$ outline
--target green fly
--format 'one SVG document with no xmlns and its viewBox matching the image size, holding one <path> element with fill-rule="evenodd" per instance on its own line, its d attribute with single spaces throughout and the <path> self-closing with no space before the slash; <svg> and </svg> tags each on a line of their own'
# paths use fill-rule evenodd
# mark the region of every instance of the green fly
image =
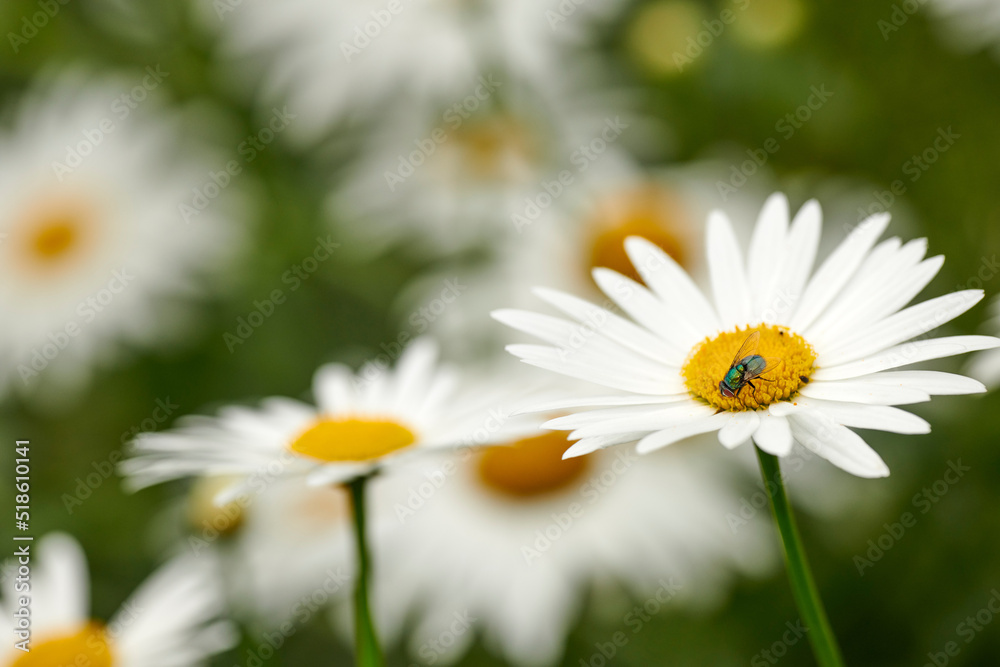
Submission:
<svg viewBox="0 0 1000 667">
<path fill-rule="evenodd" d="M 719 383 L 719 390 L 722 395 L 729 398 L 736 398 L 743 387 L 748 385 L 756 392 L 756 387 L 752 381 L 779 366 L 783 360 L 779 358 L 766 358 L 757 354 L 760 336 L 759 330 L 749 335 L 736 354 L 733 361 L 724 378 Z"/>
</svg>

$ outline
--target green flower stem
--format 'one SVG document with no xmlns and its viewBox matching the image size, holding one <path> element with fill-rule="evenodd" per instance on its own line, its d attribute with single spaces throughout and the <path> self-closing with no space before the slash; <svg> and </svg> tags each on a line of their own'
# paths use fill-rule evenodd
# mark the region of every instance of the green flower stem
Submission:
<svg viewBox="0 0 1000 667">
<path fill-rule="evenodd" d="M 785 489 L 777 457 L 756 448 L 765 487 L 780 535 L 793 595 L 802 618 L 809 631 L 808 635 L 817 663 L 822 667 L 843 667 L 843 660 L 814 581 Z"/>
<path fill-rule="evenodd" d="M 357 575 L 354 602 L 355 607 L 356 663 L 357 667 L 382 667 L 384 663 L 371 617 L 368 595 L 371 564 L 365 527 L 365 489 L 370 476 L 361 476 L 347 483 L 351 497 L 357 548 Z"/>
</svg>

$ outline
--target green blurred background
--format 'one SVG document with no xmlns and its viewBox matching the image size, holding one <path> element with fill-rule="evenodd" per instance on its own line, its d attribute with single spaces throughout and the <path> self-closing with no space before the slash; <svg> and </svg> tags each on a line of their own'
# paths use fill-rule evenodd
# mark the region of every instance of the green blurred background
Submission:
<svg viewBox="0 0 1000 667">
<path fill-rule="evenodd" d="M 685 73 L 671 77 L 644 64 L 631 41 L 632 20 L 651 3 L 635 2 L 602 34 L 601 52 L 623 80 L 640 88 L 644 111 L 672 130 L 675 162 L 694 160 L 722 143 L 741 149 L 761 147 L 781 117 L 804 102 L 811 85 L 826 84 L 835 96 L 768 161 L 797 207 L 811 194 L 793 189 L 799 177 L 848 176 L 872 182 L 882 191 L 901 177 L 904 163 L 931 144 L 939 129 L 952 127 L 961 139 L 899 199 L 913 213 L 914 234 L 930 237 L 930 255 L 944 253 L 948 260 L 926 297 L 969 285 L 981 265 L 1000 249 L 1000 204 L 997 163 L 1000 152 L 1000 64 L 987 53 L 955 54 L 939 37 L 940 30 L 922 9 L 885 40 L 877 22 L 892 15 L 893 2 L 827 1 L 800 4 L 802 29 L 788 42 L 771 49 L 752 48 L 727 32 Z M 252 245 L 230 296 L 201 306 L 200 323 L 188 342 L 166 352 L 143 352 L 99 375 L 84 398 L 51 410 L 12 396 L 0 406 L 0 442 L 29 437 L 33 442 L 34 531 L 66 530 L 81 540 L 91 561 L 94 613 L 106 618 L 155 567 L 158 552 L 150 535 L 166 503 L 180 495 L 183 485 L 169 485 L 126 496 L 113 476 L 70 514 L 60 499 L 122 444 L 124 434 L 150 417 L 159 399 L 179 405 L 163 428 L 181 415 L 267 395 L 304 396 L 316 365 L 333 359 L 357 364 L 400 332 L 390 305 L 403 286 L 424 267 L 398 252 L 363 260 L 347 249 L 318 270 L 246 343 L 230 354 L 221 338 L 279 279 L 286 268 L 311 253 L 323 223 L 323 200 L 344 156 L 300 151 L 279 140 L 247 167 L 253 188 Z M 963 647 L 949 665 L 1000 665 L 1000 621 L 987 626 L 966 645 L 955 626 L 984 607 L 1000 580 L 1000 500 L 999 395 L 983 397 L 942 397 L 913 411 L 932 418 L 934 431 L 923 437 L 865 434 L 894 472 L 871 497 L 878 506 L 863 517 L 804 518 L 801 526 L 832 621 L 850 665 L 922 666 L 950 640 Z M 171 72 L 166 92 L 177 105 L 208 100 L 224 112 L 228 129 L 211 139 L 228 151 L 260 124 L 248 101 L 221 84 L 213 69 L 216 44 L 182 1 L 156 0 L 122 4 L 71 0 L 19 54 L 0 47 L 0 102 L 8 109 L 45 68 L 82 63 L 100 70 L 141 69 L 154 62 Z M 766 580 L 740 582 L 726 606 L 705 612 L 663 611 L 612 660 L 617 665 L 756 665 L 797 615 L 782 571 Z M 951 460 L 972 468 L 952 486 L 880 560 L 860 576 L 855 561 L 904 511 L 914 511 L 914 495 L 943 477 Z M 295 635 L 274 665 L 349 664 L 350 654 L 318 616 Z M 615 620 L 588 616 L 570 636 L 563 664 L 577 666 L 621 626 Z M 22 18 L 38 9 L 32 0 L 5 0 L 0 7 L 0 37 L 19 29 Z M 779 662 L 785 665 L 813 665 L 807 642 L 800 641 Z M 974 332 L 986 316 L 981 304 L 952 325 L 957 331 Z M 461 664 L 500 664 L 478 646 Z M 707 19 L 718 15 L 726 3 L 692 3 Z M 13 450 L 3 456 L 3 479 L 11 479 Z M 212 664 L 242 664 L 237 649 Z M 988 298 L 999 291 L 997 277 L 983 284 Z M 391 664 L 411 663 L 397 651 Z M 4 521 L 0 537 L 9 538 L 9 522 Z"/>
</svg>

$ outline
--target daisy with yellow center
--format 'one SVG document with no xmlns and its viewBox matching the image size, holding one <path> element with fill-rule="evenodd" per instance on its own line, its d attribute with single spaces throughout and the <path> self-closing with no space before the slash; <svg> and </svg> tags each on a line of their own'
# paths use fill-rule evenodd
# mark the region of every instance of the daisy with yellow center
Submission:
<svg viewBox="0 0 1000 667">
<path fill-rule="evenodd" d="M 223 505 L 238 498 L 257 498 L 273 484 L 298 481 L 313 486 L 344 485 L 348 488 L 358 551 L 355 599 L 358 664 L 381 665 L 378 645 L 370 619 L 367 597 L 368 563 L 365 492 L 368 479 L 380 471 L 414 459 L 419 452 L 480 445 L 509 436 L 512 430 L 527 428 L 506 420 L 508 397 L 486 387 L 462 386 L 452 369 L 437 364 L 438 347 L 426 338 L 406 346 L 393 370 L 385 357 L 369 363 L 356 374 L 344 365 L 331 364 L 318 369 L 313 385 L 316 407 L 285 398 L 266 399 L 259 408 L 232 407 L 221 410 L 217 417 L 194 417 L 175 430 L 140 435 L 133 443 L 134 456 L 120 465 L 130 487 L 135 489 L 176 478 L 230 475 L 236 480 L 215 497 L 216 503 Z"/>
<path fill-rule="evenodd" d="M 190 206 L 194 190 L 203 187 L 205 175 L 217 161 L 205 146 L 185 136 L 177 118 L 153 95 L 124 119 L 109 111 L 109 103 L 136 84 L 127 78 L 90 76 L 75 70 L 41 78 L 9 114 L 9 123 L 0 130 L 0 301 L 6 322 L 0 333 L 0 395 L 13 388 L 46 398 L 50 393 L 80 390 L 96 365 L 114 361 L 121 346 L 142 348 L 177 339 L 184 302 L 207 291 L 241 249 L 243 236 L 232 210 L 241 198 L 239 186 L 227 189 L 206 209 L 197 212 Z M 194 213 L 186 225 L 182 205 Z"/>
<path fill-rule="evenodd" d="M 576 201 L 619 171 L 628 159 L 623 146 L 632 121 L 625 111 L 607 108 L 607 98 L 592 98 L 567 83 L 572 76 L 540 89 L 520 80 L 507 80 L 501 74 L 469 88 L 470 98 L 459 97 L 446 106 L 423 110 L 400 104 L 383 128 L 367 139 L 358 168 L 333 195 L 330 203 L 342 226 L 337 233 L 355 236 L 372 252 L 395 245 L 410 253 L 433 257 L 474 249 L 492 248 L 521 236 L 530 227 L 543 227 L 560 218 L 571 201 Z"/>
<path fill-rule="evenodd" d="M 395 369 L 385 357 L 371 361 L 354 374 L 347 366 L 332 364 L 318 369 L 312 386 L 316 407 L 286 398 L 266 398 L 258 408 L 226 407 L 215 417 L 191 417 L 175 430 L 140 435 L 133 443 L 134 456 L 120 466 L 133 490 L 175 478 L 226 475 L 233 481 L 215 499 L 221 504 L 253 489 L 262 480 L 300 476 L 312 487 L 344 483 L 407 460 L 423 450 L 482 444 L 506 433 L 501 422 L 493 432 L 483 426 L 502 399 L 497 391 L 464 392 L 453 369 L 437 363 L 438 347 L 431 340 L 423 339 L 411 343 L 403 352 Z"/>
<path fill-rule="evenodd" d="M 870 428 L 910 434 L 928 432 L 926 421 L 892 406 L 929 400 L 931 395 L 983 392 L 980 382 L 948 373 L 894 369 L 921 361 L 999 346 L 1000 340 L 984 336 L 955 336 L 907 343 L 968 310 L 983 297 L 981 290 L 967 290 L 905 307 L 932 279 L 944 258 L 925 258 L 926 241 L 877 240 L 888 224 L 888 215 L 873 216 L 862 223 L 813 271 L 821 227 L 819 205 L 809 201 L 789 223 L 787 199 L 776 194 L 764 205 L 745 258 L 726 216 L 715 214 L 708 221 L 706 249 L 714 304 L 707 299 L 673 258 L 648 241 L 633 236 L 624 246 L 644 285 L 608 269 L 595 269 L 592 276 L 604 292 L 631 320 L 556 291 L 539 290 L 537 294 L 578 323 L 524 311 L 498 311 L 496 318 L 553 346 L 511 345 L 510 351 L 528 363 L 620 391 L 602 400 L 582 399 L 578 407 L 615 406 L 563 417 L 548 423 L 579 440 L 566 455 L 581 455 L 615 443 L 638 440 L 638 450 L 646 453 L 700 433 L 718 432 L 720 443 L 731 448 L 752 440 L 772 455 L 787 456 L 795 441 L 851 473 L 866 477 L 886 476 L 888 469 L 877 454 L 849 427 Z M 758 355 L 777 359 L 780 363 L 729 398 L 719 388 L 740 348 L 753 331 L 759 333 Z M 591 333 L 583 332 L 581 323 L 588 323 Z"/>
<path fill-rule="evenodd" d="M 594 269 L 594 281 L 631 320 L 560 292 L 542 289 L 537 294 L 576 322 L 525 311 L 498 311 L 495 318 L 550 345 L 511 345 L 507 349 L 527 363 L 616 390 L 612 396 L 568 398 L 567 407 L 588 408 L 547 422 L 549 428 L 569 431 L 574 443 L 564 456 L 581 456 L 612 445 L 638 442 L 637 451 L 645 454 L 699 434 L 714 433 L 727 449 L 754 441 L 780 531 L 796 597 L 820 665 L 841 665 L 841 659 L 814 586 L 781 483 L 778 458 L 789 454 L 797 443 L 860 478 L 888 476 L 889 467 L 852 427 L 908 434 L 928 433 L 928 422 L 894 406 L 927 401 L 932 395 L 977 393 L 986 390 L 980 382 L 954 373 L 895 369 L 922 361 L 1000 346 L 1000 339 L 984 336 L 919 337 L 965 312 L 983 298 L 982 290 L 965 290 L 907 306 L 940 270 L 943 257 L 925 259 L 926 241 L 878 240 L 889 223 L 888 214 L 865 219 L 814 271 L 822 218 L 816 201 L 807 202 L 790 223 L 787 199 L 775 194 L 764 205 L 745 255 L 726 216 L 716 213 L 708 218 L 706 248 L 712 301 L 706 298 L 677 262 L 649 241 L 636 237 L 626 239 L 625 248 L 644 284 L 607 269 Z"/>
<path fill-rule="evenodd" d="M 726 507 L 739 503 L 739 491 L 730 481 L 731 466 L 719 465 L 717 451 L 701 448 L 676 448 L 641 459 L 628 452 L 601 451 L 565 460 L 562 454 L 570 444 L 565 433 L 550 431 L 493 445 L 467 457 L 432 460 L 385 485 L 383 511 L 392 513 L 396 530 L 386 534 L 376 559 L 379 575 L 375 587 L 381 627 L 392 638 L 416 618 L 409 646 L 426 646 L 454 621 L 454 610 L 468 610 L 490 651 L 511 665 L 558 664 L 568 634 L 589 601 L 597 607 L 626 591 L 642 598 L 657 590 L 665 580 L 674 582 L 679 593 L 670 606 L 716 598 L 737 571 L 759 573 L 773 563 L 774 552 L 761 523 L 735 533 L 726 525 Z M 441 661 L 458 662 L 477 633 L 470 631 L 445 648 Z"/>
<path fill-rule="evenodd" d="M 86 559 L 78 544 L 69 536 L 52 533 L 38 542 L 31 584 L 31 628 L 30 651 L 24 652 L 6 644 L 0 654 L 0 665 L 7 667 L 45 667 L 77 665 L 96 667 L 153 667 L 183 664 L 193 667 L 207 664 L 210 657 L 231 647 L 236 639 L 234 629 L 219 617 L 224 609 L 219 582 L 219 573 L 212 558 L 179 557 L 165 565 L 141 586 L 106 625 L 89 617 L 89 585 Z M 0 625 L 9 637 L 14 637 L 14 613 L 23 594 L 15 593 L 10 577 L 0 608 L 3 612 Z"/>
</svg>

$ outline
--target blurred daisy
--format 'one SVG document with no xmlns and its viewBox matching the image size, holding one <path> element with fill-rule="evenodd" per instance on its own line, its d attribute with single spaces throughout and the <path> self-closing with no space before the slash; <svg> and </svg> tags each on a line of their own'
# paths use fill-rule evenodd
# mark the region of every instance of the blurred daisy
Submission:
<svg viewBox="0 0 1000 667">
<path fill-rule="evenodd" d="M 970 375 L 980 380 L 991 390 L 1000 385 L 1000 351 L 990 350 L 973 355 L 967 370 Z M 990 305 L 990 311 L 991 315 L 985 326 L 989 331 L 1000 332 L 1000 298 L 995 298 Z"/>
<path fill-rule="evenodd" d="M 621 171 L 626 160 L 621 143 L 634 124 L 628 115 L 612 110 L 606 97 L 588 96 L 567 90 L 566 81 L 538 90 L 516 81 L 490 79 L 477 86 L 474 94 L 450 108 L 435 107 L 431 112 L 401 106 L 361 152 L 363 160 L 329 202 L 333 216 L 344 221 L 343 233 L 357 235 L 364 246 L 376 251 L 388 245 L 405 244 L 409 251 L 434 256 L 498 242 L 517 234 L 525 228 L 543 225 L 610 175 Z"/>
<path fill-rule="evenodd" d="M 577 442 L 565 453 L 570 458 L 616 444 L 638 441 L 638 452 L 647 453 L 700 433 L 717 433 L 722 445 L 732 448 L 752 440 L 770 455 L 787 456 L 795 441 L 850 473 L 863 477 L 887 476 L 889 467 L 850 427 L 912 434 L 929 432 L 927 421 L 892 406 L 927 401 L 931 395 L 984 392 L 983 384 L 959 375 L 929 371 L 891 370 L 925 360 L 1000 346 L 1000 339 L 983 336 L 958 336 L 909 342 L 965 312 L 984 296 L 981 290 L 964 290 L 905 307 L 939 271 L 943 257 L 925 259 L 926 239 L 902 243 L 897 237 L 875 244 L 889 223 L 889 215 L 876 215 L 859 224 L 813 273 L 821 225 L 820 205 L 810 200 L 789 224 L 788 202 L 782 195 L 773 195 L 762 209 L 745 257 L 724 214 L 714 214 L 708 219 L 706 247 L 713 306 L 676 262 L 654 244 L 635 236 L 626 240 L 626 250 L 644 285 L 609 269 L 595 268 L 593 276 L 603 292 L 635 322 L 556 290 L 538 292 L 541 297 L 578 322 L 517 310 L 498 311 L 497 319 L 554 346 L 514 345 L 508 349 L 527 363 L 618 390 L 612 397 L 580 399 L 575 406 L 599 408 L 549 420 L 546 427 L 568 431 Z"/>
<path fill-rule="evenodd" d="M 106 625 L 89 617 L 89 583 L 85 556 L 76 541 L 64 534 L 51 534 L 38 542 L 31 584 L 31 629 L 30 652 L 24 653 L 5 643 L 0 662 L 8 667 L 42 667 L 85 664 L 101 667 L 189 667 L 206 664 L 212 655 L 228 649 L 236 643 L 235 630 L 226 622 L 218 619 L 223 610 L 218 574 L 211 559 L 186 556 L 170 561 L 148 579 Z M 22 594 L 15 592 L 13 576 L 4 585 L 2 624 L 6 637 L 14 637 L 17 600 Z"/>
<path fill-rule="evenodd" d="M 233 553 L 238 580 L 236 603 L 264 625 L 275 627 L 295 616 L 297 603 L 310 599 L 314 591 L 323 590 L 331 601 L 350 595 L 355 568 L 350 501 L 348 492 L 341 486 L 311 488 L 287 482 L 274 485 L 259 496 L 249 508 Z M 368 530 L 374 543 L 379 543 L 383 523 L 373 513 L 369 518 Z"/>
<path fill-rule="evenodd" d="M 443 104 L 461 102 L 489 72 L 534 80 L 557 81 L 567 64 L 562 45 L 579 43 L 595 18 L 608 15 L 610 2 L 572 5 L 568 17 L 559 0 L 479 0 L 475 2 L 443 2 L 439 0 L 407 0 L 399 4 L 382 0 L 345 1 L 291 0 L 278 6 L 265 0 L 243 0 L 238 4 L 202 1 L 207 23 L 220 26 L 225 50 L 246 70 L 245 59 L 263 60 L 263 94 L 267 99 L 285 101 L 300 118 L 290 131 L 305 141 L 312 141 L 351 115 L 363 116 L 399 104 L 420 117 Z"/>
<path fill-rule="evenodd" d="M 136 489 L 175 478 L 232 475 L 237 479 L 215 497 L 223 505 L 246 493 L 255 493 L 285 476 L 299 477 L 316 486 L 346 482 L 406 460 L 422 451 L 479 444 L 505 435 L 506 421 L 490 413 L 502 405 L 493 391 L 470 391 L 460 386 L 452 369 L 437 366 L 438 347 L 426 338 L 412 343 L 403 351 L 396 369 L 389 371 L 383 363 L 371 362 L 355 374 L 343 365 L 331 364 L 318 369 L 312 385 L 317 407 L 286 398 L 268 398 L 257 408 L 225 407 L 217 417 L 194 417 L 173 431 L 141 434 L 133 443 L 134 456 L 120 465 L 130 487 Z"/>
<path fill-rule="evenodd" d="M 932 0 L 929 4 L 929 11 L 941 20 L 945 29 L 947 39 L 956 50 L 971 51 L 990 47 L 1000 57 L 1000 6 L 993 0 Z M 890 21 L 883 21 L 878 24 L 886 38 L 900 28 Z"/>
<path fill-rule="evenodd" d="M 218 547 L 217 552 L 226 564 L 227 589 L 232 609 L 254 627 L 273 629 L 290 620 L 303 608 L 315 606 L 314 593 L 330 602 L 348 594 L 354 570 L 350 498 L 342 486 L 307 487 L 292 479 L 278 480 L 257 492 L 221 505 L 215 502 L 217 495 L 233 483 L 229 477 L 207 477 L 196 480 L 186 497 L 182 534 L 173 536 L 196 554 Z M 377 543 L 385 523 L 372 512 L 369 529 Z"/>
<path fill-rule="evenodd" d="M 227 265 L 241 241 L 231 210 L 233 188 L 186 222 L 179 208 L 193 198 L 193 189 L 204 184 L 214 163 L 181 139 L 177 119 L 159 109 L 151 98 L 167 74 L 152 67 L 134 79 L 89 79 L 73 73 L 51 80 L 27 96 L 0 137 L 0 306 L 6 317 L 0 337 L 0 393 L 13 387 L 34 387 L 38 380 L 65 388 L 83 384 L 93 366 L 108 362 L 124 347 L 151 345 L 175 338 L 188 314 L 181 303 L 202 291 L 205 281 Z"/>
<path fill-rule="evenodd" d="M 635 235 L 647 238 L 664 250 L 695 276 L 703 276 L 701 245 L 706 214 L 721 203 L 712 174 L 715 170 L 700 165 L 647 175 L 631 165 L 616 174 L 602 174 L 602 183 L 587 184 L 587 196 L 572 202 L 559 202 L 559 215 L 527 225 L 494 247 L 491 257 L 472 266 L 453 265 L 421 277 L 404 292 L 397 306 L 409 326 L 432 332 L 438 338 L 447 342 L 448 354 L 469 357 L 513 341 L 509 332 L 488 318 L 490 311 L 503 307 L 528 308 L 535 304 L 530 289 L 538 284 L 599 299 L 600 293 L 590 274 L 594 267 L 607 267 L 625 274 L 634 273 L 622 246 L 626 237 Z M 736 225 L 749 229 L 762 198 L 748 192 L 725 205 Z M 433 308 L 444 284 L 458 284 L 462 300 L 453 307 Z"/>
<path fill-rule="evenodd" d="M 767 534 L 752 527 L 735 534 L 726 523 L 726 512 L 739 503 L 737 486 L 727 477 L 733 468 L 712 464 L 712 450 L 680 448 L 651 457 L 650 465 L 635 465 L 634 453 L 604 451 L 563 461 L 561 455 L 569 444 L 564 434 L 548 432 L 437 462 L 385 483 L 395 487 L 395 500 L 385 499 L 382 512 L 393 512 L 401 524 L 380 546 L 375 590 L 384 619 L 379 626 L 393 635 L 409 615 L 418 619 L 410 644 L 413 654 L 428 663 L 456 661 L 468 649 L 476 635 L 483 635 L 490 650 L 517 665 L 555 664 L 563 653 L 565 639 L 588 595 L 596 593 L 603 606 L 623 591 L 642 598 L 657 590 L 661 603 L 704 602 L 717 598 L 734 572 L 758 572 L 773 562 Z"/>
</svg>

